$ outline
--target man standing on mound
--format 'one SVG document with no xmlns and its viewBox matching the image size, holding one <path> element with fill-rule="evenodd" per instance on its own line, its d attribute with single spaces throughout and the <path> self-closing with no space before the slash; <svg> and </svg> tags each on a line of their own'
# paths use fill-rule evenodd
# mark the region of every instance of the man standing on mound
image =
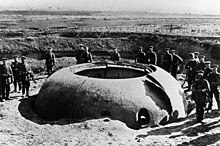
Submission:
<svg viewBox="0 0 220 146">
<path fill-rule="evenodd" d="M 178 55 L 175 53 L 175 50 L 171 50 L 171 55 L 173 56 L 173 60 L 171 70 L 171 75 L 175 78 L 176 78 L 179 67 L 183 62 L 182 58 Z"/>
<path fill-rule="evenodd" d="M 206 105 L 206 104 L 208 101 L 208 96 L 210 95 L 208 95 L 210 91 L 210 86 L 207 80 L 203 78 L 204 72 L 203 70 L 199 70 L 198 72 L 197 70 L 197 78 L 194 84 L 193 83 L 192 94 L 192 99 L 195 101 L 196 105 L 196 116 L 197 122 L 202 122 L 202 121 L 204 117 L 204 112 Z"/>
<path fill-rule="evenodd" d="M 50 76 L 53 72 L 53 66 L 54 66 L 56 62 L 55 58 L 55 54 L 52 52 L 52 48 L 50 47 L 49 46 L 48 51 L 45 55 L 46 63 L 45 63 L 47 70 L 47 74 Z"/>
<path fill-rule="evenodd" d="M 20 68 L 21 75 L 22 85 L 22 97 L 25 97 L 25 94 L 26 92 L 26 96 L 29 97 L 29 95 L 30 81 L 33 80 L 36 84 L 35 78 L 34 80 L 34 75 L 31 69 L 27 63 L 26 62 L 26 57 L 24 56 L 22 56 L 22 60 Z"/>
<path fill-rule="evenodd" d="M 80 63 L 87 63 L 92 62 L 92 55 L 89 51 L 89 48 L 87 47 L 85 47 L 85 49 L 80 58 Z"/>
<path fill-rule="evenodd" d="M 13 74 L 14 80 L 14 92 L 20 92 L 21 88 L 21 79 L 19 70 L 20 66 L 20 62 L 18 62 L 18 55 L 15 55 L 14 58 L 14 62 L 12 62 L 11 66 Z M 19 88 L 17 91 L 17 86 Z"/>
<path fill-rule="evenodd" d="M 220 102 L 219 95 L 220 79 L 220 73 L 216 70 L 218 70 L 218 65 L 213 65 L 212 67 L 212 71 L 208 76 L 207 78 L 210 84 L 211 88 L 210 96 L 211 100 L 211 103 L 212 101 L 213 96 L 214 94 L 217 104 L 219 112 L 218 110 L 219 114 L 220 112 Z M 210 106 L 209 109 L 210 110 L 212 109 L 212 102 Z"/>
<path fill-rule="evenodd" d="M 149 50 L 146 55 L 147 60 L 147 64 L 151 64 L 156 65 L 157 63 L 157 56 L 153 49 L 155 48 L 152 46 L 150 46 Z"/>
<path fill-rule="evenodd" d="M 143 47 L 139 47 L 139 51 L 135 59 L 135 62 L 140 63 L 146 63 L 147 62 L 146 59 L 147 61 L 146 55 L 143 51 Z"/>
<path fill-rule="evenodd" d="M 79 49 L 77 49 L 76 54 L 77 65 L 78 64 L 80 64 L 80 59 L 83 52 L 84 54 L 84 47 L 86 47 L 82 44 L 79 44 Z"/>
<path fill-rule="evenodd" d="M 2 99 L 9 100 L 10 86 L 10 85 L 13 81 L 13 75 L 11 67 L 7 64 L 7 58 L 3 58 L 3 64 L 0 69 L 0 79 L 1 77 L 0 81 L 1 79 L 0 85 L 1 83 L 0 87 L 1 85 L 1 91 L 2 97 L 1 102 L 4 100 Z"/>
<path fill-rule="evenodd" d="M 121 59 L 121 57 L 119 53 L 117 48 L 115 48 L 113 53 L 111 55 L 110 59 L 113 61 L 120 61 Z"/>
<path fill-rule="evenodd" d="M 171 50 L 168 48 L 165 49 L 166 51 L 165 55 L 164 53 L 163 62 L 163 66 L 164 70 L 165 70 L 169 73 L 171 73 L 171 69 L 173 60 L 173 58 L 169 51 Z"/>
</svg>

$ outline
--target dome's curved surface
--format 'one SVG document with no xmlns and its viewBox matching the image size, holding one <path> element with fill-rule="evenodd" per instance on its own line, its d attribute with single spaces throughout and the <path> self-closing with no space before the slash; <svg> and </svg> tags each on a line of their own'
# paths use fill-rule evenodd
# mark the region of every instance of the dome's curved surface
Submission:
<svg viewBox="0 0 220 146">
<path fill-rule="evenodd" d="M 35 111 L 43 118 L 49 120 L 53 120 L 70 117 L 76 119 L 83 119 L 98 118 L 104 116 L 109 116 L 110 118 L 119 120 L 125 123 L 129 127 L 137 129 L 141 127 L 141 125 L 153 125 L 161 122 L 162 121 L 166 121 L 175 114 L 176 117 L 186 117 L 186 108 L 185 101 L 182 94 L 182 90 L 178 82 L 168 73 L 159 67 L 151 65 L 147 66 L 136 64 L 123 64 L 118 65 L 114 63 L 110 64 L 105 64 L 98 62 L 92 63 L 78 65 L 61 69 L 49 77 L 42 87 L 34 104 Z"/>
</svg>

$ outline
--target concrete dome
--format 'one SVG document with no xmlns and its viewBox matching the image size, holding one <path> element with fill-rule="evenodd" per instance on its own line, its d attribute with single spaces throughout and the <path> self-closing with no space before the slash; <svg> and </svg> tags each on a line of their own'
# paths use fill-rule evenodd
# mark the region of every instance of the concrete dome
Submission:
<svg viewBox="0 0 220 146">
<path fill-rule="evenodd" d="M 99 118 L 105 116 L 124 122 L 129 127 L 135 129 L 141 128 L 143 126 L 152 125 L 167 121 L 174 118 L 185 117 L 186 115 L 186 107 L 182 89 L 181 89 L 180 85 L 169 73 L 158 67 L 152 65 L 148 66 L 137 64 L 132 64 L 120 63 L 122 64 L 97 62 L 95 63 L 81 64 L 61 69 L 50 76 L 41 88 L 34 104 L 35 111 L 43 118 L 49 120 L 56 120 L 62 118 L 87 119 Z"/>
</svg>

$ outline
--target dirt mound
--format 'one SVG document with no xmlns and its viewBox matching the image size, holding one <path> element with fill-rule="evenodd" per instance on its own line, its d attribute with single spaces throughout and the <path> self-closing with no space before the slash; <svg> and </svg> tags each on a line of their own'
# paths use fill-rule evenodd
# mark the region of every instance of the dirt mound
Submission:
<svg viewBox="0 0 220 146">
<path fill-rule="evenodd" d="M 48 47 L 53 47 L 55 53 L 57 57 L 62 57 L 67 56 L 71 57 L 75 56 L 78 48 L 78 44 L 82 43 L 89 47 L 90 51 L 95 55 L 102 56 L 108 56 L 113 49 L 113 48 L 117 47 L 123 58 L 127 58 L 134 59 L 137 52 L 139 46 L 143 46 L 146 53 L 148 50 L 149 46 L 154 46 L 154 49 L 158 56 L 158 65 L 161 66 L 161 61 L 165 48 L 175 49 L 180 56 L 186 61 L 190 52 L 198 51 L 201 54 L 206 55 L 206 59 L 216 63 L 220 64 L 219 51 L 219 46 L 216 42 L 219 40 L 215 38 L 200 38 L 177 36 L 173 36 L 154 34 L 123 33 L 110 33 L 90 32 L 83 32 L 79 33 L 73 32 L 65 32 L 60 34 L 60 36 L 50 36 L 19 38 L 14 38 L 2 39 L 0 42 L 0 58 L 5 57 L 5 56 L 11 58 L 13 54 L 25 55 L 31 58 L 41 60 L 43 55 Z"/>
</svg>

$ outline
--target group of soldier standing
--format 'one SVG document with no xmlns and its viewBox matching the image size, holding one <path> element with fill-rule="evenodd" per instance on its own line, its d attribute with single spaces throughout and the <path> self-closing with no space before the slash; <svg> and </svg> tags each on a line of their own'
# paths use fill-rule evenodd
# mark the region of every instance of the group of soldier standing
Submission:
<svg viewBox="0 0 220 146">
<path fill-rule="evenodd" d="M 188 89 L 184 92 L 192 91 L 192 99 L 195 101 L 196 105 L 196 113 L 197 121 L 201 123 L 204 117 L 204 111 L 207 110 L 207 112 L 211 112 L 213 104 L 213 94 L 215 98 L 218 107 L 218 111 L 220 114 L 220 106 L 219 93 L 220 77 L 220 73 L 218 73 L 218 65 L 215 64 L 211 66 L 211 61 L 205 61 L 205 57 L 206 56 L 202 55 L 199 56 L 199 52 L 193 52 L 195 53 L 190 53 L 190 58 L 187 63 L 185 67 L 186 71 L 186 80 L 188 84 Z"/>
<path fill-rule="evenodd" d="M 165 50 L 165 54 L 164 54 L 162 59 L 162 63 L 161 67 L 169 73 L 176 79 L 177 73 L 179 69 L 180 64 L 184 63 L 183 62 L 182 58 L 178 55 L 176 54 L 174 49 L 170 50 L 170 48 L 166 48 Z M 157 62 L 157 54 L 153 51 L 154 47 L 152 46 L 150 46 L 148 51 L 147 53 L 143 52 L 143 47 L 139 47 L 139 51 L 135 59 L 136 62 L 140 63 L 149 64 L 158 65 Z"/>
<path fill-rule="evenodd" d="M 29 96 L 29 92 L 30 82 L 32 79 L 36 82 L 34 79 L 34 75 L 31 69 L 27 63 L 26 61 L 26 57 L 24 56 L 21 57 L 21 62 L 18 61 L 18 57 L 16 54 L 14 57 L 14 61 L 13 61 L 10 66 L 7 61 L 9 60 L 7 58 L 3 58 L 3 63 L 0 67 L 0 74 L 1 92 L 2 98 L 0 98 L 0 101 L 8 100 L 10 99 L 9 94 L 10 96 L 10 84 L 14 83 L 14 92 L 18 92 L 22 91 L 22 97 Z"/>
<path fill-rule="evenodd" d="M 14 84 L 14 93 L 18 93 L 22 92 L 22 97 L 29 97 L 30 80 L 31 81 L 32 80 L 36 83 L 35 79 L 34 78 L 34 74 L 31 68 L 26 61 L 27 57 L 23 56 L 22 55 L 20 60 L 19 62 L 19 57 L 18 55 L 14 55 L 14 59 L 10 66 L 7 58 L 3 58 L 2 60 L 3 64 L 1 65 L 0 66 L 0 78 L 1 96 L 0 101 L 2 102 L 5 100 L 10 100 L 10 84 Z M 49 47 L 47 52 L 45 53 L 44 58 L 46 60 L 45 64 L 47 73 L 49 76 L 53 73 L 53 68 L 56 62 L 55 58 L 55 54 L 52 52 L 52 48 L 50 47 Z"/>
</svg>

